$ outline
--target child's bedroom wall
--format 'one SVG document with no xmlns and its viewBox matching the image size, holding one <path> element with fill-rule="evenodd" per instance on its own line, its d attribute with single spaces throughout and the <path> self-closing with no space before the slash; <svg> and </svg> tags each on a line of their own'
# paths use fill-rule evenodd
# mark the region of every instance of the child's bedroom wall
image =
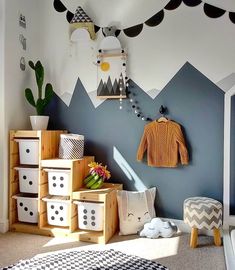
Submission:
<svg viewBox="0 0 235 270">
<path fill-rule="evenodd" d="M 32 73 L 27 66 L 27 61 L 37 55 L 39 55 L 39 50 L 40 46 L 38 40 L 41 40 L 40 33 L 37 29 L 37 25 L 40 23 L 41 15 L 39 2 L 30 0 L 7 0 L 1 1 L 0 12 L 0 28 L 0 40 L 1 44 L 0 48 L 1 58 L 1 66 L 0 73 L 1 89 L 0 96 L 1 100 L 0 113 L 0 184 L 0 232 L 3 232 L 7 230 L 8 218 L 8 139 L 10 129 L 30 129 L 29 119 L 29 115 L 35 113 L 26 102 L 24 95 L 24 89 L 27 87 L 34 87 L 34 85 Z M 19 25 L 19 19 L 21 12 L 26 18 L 26 28 Z M 22 64 L 21 57 L 24 57 L 26 64 L 25 71 L 20 69 L 20 64 Z M 24 38 L 26 41 L 26 47 L 23 47 Z"/>
<path fill-rule="evenodd" d="M 222 201 L 223 175 L 223 94 L 235 84 L 233 50 L 233 39 L 235 32 L 234 16 L 235 6 L 229 1 L 217 1 L 167 1 L 145 1 L 127 1 L 93 1 L 45 0 L 41 2 L 43 6 L 43 18 L 40 29 L 45 29 L 41 46 L 41 58 L 47 69 L 47 79 L 53 83 L 57 94 L 49 108 L 52 128 L 65 128 L 72 132 L 84 134 L 86 139 L 86 154 L 95 155 L 97 161 L 107 164 L 112 172 L 112 180 L 124 183 L 125 187 L 131 190 L 138 190 L 155 185 L 158 189 L 156 204 L 159 215 L 174 218 L 182 218 L 182 210 L 183 200 L 190 196 L 208 196 Z M 119 101 L 106 100 L 101 104 L 96 97 L 97 77 L 96 55 L 99 43 L 103 38 L 101 29 L 98 33 L 96 41 L 82 40 L 75 43 L 70 42 L 69 24 L 66 19 L 80 4 L 97 25 L 102 27 L 113 25 L 122 30 L 118 37 L 128 53 L 128 75 L 131 79 L 130 87 L 139 106 L 145 115 L 155 119 L 159 117 L 158 111 L 161 104 L 167 106 L 170 118 L 178 122 L 183 126 L 190 155 L 190 162 L 188 166 L 171 169 L 150 168 L 144 163 L 136 162 L 136 153 L 145 123 L 135 116 L 127 99 L 123 103 L 123 109 L 119 110 Z M 132 28 L 136 37 L 128 35 L 131 26 L 137 26 Z M 57 12 L 54 7 L 59 7 L 61 12 Z"/>
</svg>

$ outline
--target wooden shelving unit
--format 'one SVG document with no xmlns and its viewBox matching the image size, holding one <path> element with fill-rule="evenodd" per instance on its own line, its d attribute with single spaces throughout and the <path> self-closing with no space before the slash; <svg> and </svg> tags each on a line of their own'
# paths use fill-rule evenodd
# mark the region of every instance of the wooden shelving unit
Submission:
<svg viewBox="0 0 235 270">
<path fill-rule="evenodd" d="M 60 135 L 67 132 L 62 130 L 54 131 L 50 131 L 44 130 L 40 131 L 30 130 L 10 130 L 10 141 L 9 170 L 10 168 L 9 177 L 9 224 L 10 230 L 14 231 L 25 232 L 36 234 L 40 234 L 47 235 L 47 233 L 40 229 L 40 219 L 38 224 L 23 223 L 18 221 L 17 209 L 16 200 L 11 197 L 19 193 L 19 181 L 18 172 L 13 168 L 21 166 L 19 159 L 19 146 L 15 139 L 39 139 L 39 160 L 58 157 L 58 150 Z M 44 188 L 45 174 L 43 172 L 39 161 L 38 169 L 39 167 L 38 184 L 38 197 L 40 198 L 42 193 L 45 193 Z M 38 213 L 41 214 L 40 203 L 39 199 L 38 208 Z M 26 165 L 29 167 L 36 167 L 34 166 Z"/>
<path fill-rule="evenodd" d="M 94 160 L 94 156 L 86 156 L 82 159 L 72 159 L 74 160 L 66 159 L 49 159 L 41 161 L 41 166 L 43 170 L 44 180 L 44 187 L 40 195 L 40 228 L 50 232 L 49 234 L 54 236 L 57 235 L 67 235 L 74 230 L 72 226 L 72 220 L 75 214 L 75 208 L 72 202 L 73 192 L 79 190 L 82 186 L 83 180 L 89 173 L 89 169 L 88 164 Z M 47 207 L 46 202 L 41 200 L 48 195 L 48 185 L 47 169 L 69 170 L 70 174 L 70 180 L 71 186 L 70 184 L 69 199 L 70 204 L 69 209 L 69 218 L 70 222 L 68 227 L 60 227 L 49 225 L 47 221 Z"/>
<path fill-rule="evenodd" d="M 116 191 L 122 189 L 122 184 L 105 183 L 101 189 L 93 190 L 83 188 L 83 179 L 88 175 L 89 171 L 88 164 L 94 160 L 94 156 L 86 156 L 82 159 L 70 160 L 66 159 L 58 159 L 58 153 L 60 134 L 66 133 L 66 131 L 27 131 L 20 130 L 16 131 L 10 131 L 10 166 L 9 189 L 9 216 L 10 230 L 20 232 L 51 236 L 68 236 L 74 238 L 79 241 L 85 241 L 106 244 L 116 231 L 118 227 L 118 211 L 117 206 Z M 12 198 L 16 194 L 20 193 L 19 188 L 19 180 L 18 171 L 13 168 L 18 167 L 22 167 L 19 161 L 19 147 L 15 139 L 39 139 L 39 162 L 38 166 L 39 171 L 38 176 L 38 223 L 36 224 L 21 222 L 18 219 L 16 199 Z M 47 219 L 47 203 L 42 199 L 48 196 L 48 169 L 67 170 L 70 172 L 69 180 L 71 184 L 68 197 L 69 203 L 69 226 L 63 227 L 49 225 Z M 103 231 L 82 230 L 78 229 L 78 212 L 77 205 L 72 202 L 81 201 L 103 203 L 104 205 Z M 28 164 L 26 167 L 30 167 Z"/>
<path fill-rule="evenodd" d="M 90 231 L 81 230 L 77 229 L 78 227 L 78 222 L 77 211 L 74 211 L 75 214 L 72 220 L 73 237 L 80 241 L 93 242 L 103 244 L 107 243 L 117 230 L 118 228 L 118 213 L 116 193 L 117 190 L 122 190 L 124 185 L 120 184 L 105 183 L 101 189 L 94 190 L 86 189 L 81 189 L 78 191 L 73 192 L 73 200 L 104 203 L 104 213 L 103 228 L 104 228 L 102 232 Z"/>
</svg>

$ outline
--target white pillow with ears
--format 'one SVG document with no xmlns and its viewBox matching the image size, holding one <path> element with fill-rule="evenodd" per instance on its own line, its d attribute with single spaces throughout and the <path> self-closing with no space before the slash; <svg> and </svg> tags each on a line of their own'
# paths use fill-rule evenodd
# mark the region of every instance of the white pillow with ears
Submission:
<svg viewBox="0 0 235 270">
<path fill-rule="evenodd" d="M 154 204 L 156 193 L 156 187 L 154 187 L 144 191 L 140 191 L 136 192 L 121 190 L 123 191 L 117 191 L 118 210 L 119 214 L 119 219 L 120 235 L 137 234 L 143 227 L 145 223 L 150 222 L 152 218 L 156 217 L 155 209 Z"/>
</svg>

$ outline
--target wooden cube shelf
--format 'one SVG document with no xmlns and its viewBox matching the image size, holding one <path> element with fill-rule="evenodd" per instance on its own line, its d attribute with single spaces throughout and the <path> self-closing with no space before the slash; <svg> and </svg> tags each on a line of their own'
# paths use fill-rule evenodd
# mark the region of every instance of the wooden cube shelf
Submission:
<svg viewBox="0 0 235 270">
<path fill-rule="evenodd" d="M 72 201 L 73 192 L 78 190 L 82 187 L 83 183 L 83 179 L 89 174 L 89 169 L 88 164 L 94 160 L 94 156 L 86 156 L 82 159 L 49 159 L 41 161 L 41 166 L 43 169 L 43 179 L 44 187 L 40 195 L 41 202 L 40 205 L 40 215 L 39 217 L 41 229 L 46 229 L 54 233 L 54 236 L 58 231 L 60 235 L 64 231 L 66 235 L 72 232 L 73 230 L 71 221 L 74 215 L 74 207 Z M 69 226 L 64 228 L 60 227 L 48 225 L 47 218 L 47 207 L 46 202 L 41 200 L 48 195 L 48 179 L 46 170 L 68 170 L 69 174 L 70 174 L 69 179 L 70 185 L 68 199 L 70 203 L 69 208 Z"/>
<path fill-rule="evenodd" d="M 117 195 L 116 197 L 117 190 L 122 190 L 123 186 L 122 184 L 105 183 L 101 189 L 93 190 L 83 188 L 78 191 L 73 192 L 73 200 L 92 202 L 104 203 L 104 209 L 103 232 L 90 231 L 86 230 L 81 230 L 77 229 L 78 227 L 78 220 L 77 211 L 74 211 L 75 214 L 72 221 L 72 227 L 74 231 L 73 236 L 77 239 L 81 241 L 85 241 L 99 243 L 104 244 L 108 242 L 109 240 L 118 229 L 118 216 Z"/>
<path fill-rule="evenodd" d="M 58 155 L 60 134 L 67 133 L 67 131 L 60 130 L 56 131 L 43 131 L 19 130 L 15 131 L 13 129 L 10 133 L 10 162 L 9 193 L 9 223 L 11 231 L 15 231 L 42 235 L 55 236 L 68 236 L 74 238 L 79 241 L 85 241 L 106 244 L 116 231 L 118 227 L 118 214 L 116 192 L 122 189 L 122 184 L 105 183 L 100 189 L 94 190 L 83 188 L 83 179 L 88 175 L 89 171 L 88 164 L 94 160 L 94 156 L 86 156 L 82 159 L 69 160 L 67 159 L 58 159 Z M 67 170 L 70 172 L 69 179 L 70 185 L 68 197 L 69 209 L 69 215 L 68 226 L 65 227 L 49 225 L 47 221 L 47 203 L 42 199 L 49 195 L 48 180 L 47 170 Z M 38 168 L 38 223 L 36 224 L 21 222 L 18 219 L 16 199 L 12 197 L 20 192 L 19 187 L 19 177 L 18 172 L 14 167 Z M 84 230 L 78 229 L 78 212 L 77 205 L 72 202 L 81 201 L 104 203 L 104 208 L 103 231 Z M 39 141 L 39 147 L 38 156 L 39 162 L 38 166 L 26 165 L 21 166 L 19 156 L 19 147 L 15 139 L 35 139 Z"/>
<path fill-rule="evenodd" d="M 34 224 L 19 222 L 17 212 L 17 208 L 16 199 L 12 198 L 15 195 L 19 193 L 19 179 L 18 172 L 13 168 L 17 167 L 21 167 L 19 156 L 19 144 L 14 140 L 19 139 L 37 139 L 39 142 L 38 157 L 39 163 L 37 166 L 27 165 L 22 166 L 31 168 L 36 167 L 39 169 L 38 178 L 38 196 L 40 199 L 40 196 L 43 191 L 44 174 L 41 168 L 40 162 L 42 159 L 53 158 L 58 157 L 58 153 L 59 145 L 60 134 L 66 133 L 67 131 L 60 130 L 54 131 L 42 130 L 38 131 L 34 130 L 10 130 L 10 139 L 9 170 L 10 170 L 9 175 L 10 175 L 9 180 L 9 224 L 10 230 L 17 231 L 33 233 L 38 234 L 43 234 L 40 228 L 40 221 L 38 224 Z M 38 211 L 40 214 L 40 201 L 39 199 L 38 207 Z"/>
</svg>

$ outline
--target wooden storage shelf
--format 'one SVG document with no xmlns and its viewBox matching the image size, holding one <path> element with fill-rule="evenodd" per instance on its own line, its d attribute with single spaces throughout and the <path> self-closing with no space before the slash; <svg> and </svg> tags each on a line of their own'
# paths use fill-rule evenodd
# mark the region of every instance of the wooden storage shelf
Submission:
<svg viewBox="0 0 235 270">
<path fill-rule="evenodd" d="M 40 161 L 38 165 L 24 165 L 20 164 L 19 153 L 19 144 L 14 139 L 38 139 L 39 143 L 39 148 L 38 157 L 39 161 L 43 159 L 52 158 L 58 157 L 58 153 L 60 134 L 66 133 L 66 131 L 60 130 L 56 131 L 40 130 L 11 130 L 10 132 L 9 145 L 10 143 L 9 168 L 10 169 L 9 176 L 9 224 L 10 230 L 22 232 L 26 232 L 38 234 L 45 234 L 40 228 L 40 218 L 39 219 L 38 224 L 19 222 L 18 218 L 17 209 L 16 199 L 11 197 L 20 193 L 19 186 L 19 179 L 18 172 L 14 169 L 15 167 L 30 168 L 39 168 L 38 179 L 38 212 L 40 217 L 40 201 L 41 193 L 44 192 L 45 186 L 43 186 L 45 175 L 42 170 L 40 163 Z"/>
<path fill-rule="evenodd" d="M 94 231 L 88 230 L 82 230 L 78 229 L 78 217 L 77 210 L 72 222 L 73 222 L 72 227 L 75 231 L 74 233 L 76 238 L 81 241 L 85 241 L 99 243 L 104 244 L 108 242 L 109 240 L 118 229 L 118 208 L 117 204 L 116 191 L 124 189 L 122 184 L 104 183 L 103 187 L 99 189 L 94 190 L 83 188 L 82 187 L 79 191 L 73 192 L 73 200 L 83 201 L 87 202 L 91 202 L 104 203 L 104 210 L 103 231 L 101 232 Z"/>
<path fill-rule="evenodd" d="M 42 235 L 63 237 L 68 236 L 80 241 L 85 241 L 106 244 L 116 231 L 118 227 L 118 216 L 116 191 L 122 189 L 122 184 L 105 183 L 102 188 L 95 190 L 91 190 L 83 187 L 83 180 L 89 173 L 88 163 L 95 161 L 93 156 L 86 156 L 82 159 L 71 160 L 65 159 L 58 159 L 59 142 L 60 134 L 66 133 L 66 131 L 44 131 L 19 130 L 15 131 L 10 131 L 10 166 L 9 189 L 9 222 L 11 231 L 23 232 Z M 49 195 L 48 174 L 48 169 L 57 171 L 62 170 L 67 170 L 70 172 L 69 179 L 70 184 L 68 198 L 67 202 L 69 206 L 68 213 L 69 218 L 68 221 L 69 226 L 64 227 L 60 226 L 49 225 L 47 219 L 47 202 L 42 200 Z M 18 220 L 16 199 L 11 197 L 19 193 L 19 177 L 18 172 L 14 169 L 15 167 L 30 168 L 38 168 L 38 224 L 20 222 Z M 82 201 L 104 203 L 103 231 L 82 230 L 78 228 L 78 216 L 77 205 L 73 203 L 75 201 Z M 33 165 L 21 165 L 19 161 L 19 149 L 18 144 L 14 139 L 39 139 L 39 163 L 37 166 Z"/>
</svg>

